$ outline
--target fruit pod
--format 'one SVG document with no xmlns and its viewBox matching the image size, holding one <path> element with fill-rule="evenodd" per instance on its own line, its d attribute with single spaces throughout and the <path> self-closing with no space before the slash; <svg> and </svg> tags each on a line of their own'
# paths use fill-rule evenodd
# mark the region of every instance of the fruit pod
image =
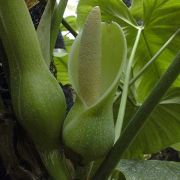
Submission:
<svg viewBox="0 0 180 180">
<path fill-rule="evenodd" d="M 114 127 L 112 107 L 114 97 L 120 77 L 121 71 L 121 63 L 125 60 L 127 52 L 126 41 L 123 32 L 118 24 L 113 22 L 109 23 L 105 23 L 101 22 L 101 16 L 99 7 L 95 7 L 88 16 L 83 29 L 79 34 L 74 43 L 69 58 L 69 76 L 73 87 L 77 96 L 73 107 L 65 120 L 63 128 L 63 140 L 66 146 L 83 158 L 84 163 L 101 158 L 110 150 L 114 143 Z"/>
<path fill-rule="evenodd" d="M 37 36 L 30 17 L 28 10 L 24 1 L 0 0 L 0 20 L 1 24 L 0 35 L 8 58 L 8 62 L 10 73 L 10 87 L 13 109 L 19 122 L 28 133 L 34 142 L 51 176 L 55 179 L 59 179 L 66 176 L 63 170 L 64 166 L 57 149 L 58 149 L 63 121 L 64 121 L 66 108 L 65 99 L 63 92 L 55 78 L 53 77 L 44 61 Z"/>
</svg>

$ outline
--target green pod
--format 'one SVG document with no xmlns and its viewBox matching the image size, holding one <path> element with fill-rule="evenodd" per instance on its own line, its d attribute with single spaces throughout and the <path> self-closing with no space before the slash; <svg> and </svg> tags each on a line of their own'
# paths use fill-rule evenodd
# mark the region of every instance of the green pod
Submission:
<svg viewBox="0 0 180 180">
<path fill-rule="evenodd" d="M 34 142 L 40 154 L 42 159 L 50 174 L 55 179 L 66 179 L 66 175 L 61 155 L 58 151 L 62 126 L 65 117 L 66 107 L 65 98 L 63 92 L 58 83 L 49 70 L 43 58 L 38 39 L 27 8 L 24 1 L 0 0 L 0 20 L 1 24 L 0 35 L 8 58 L 8 62 L 10 73 L 10 87 L 13 109 L 19 122 L 28 133 Z"/>
<path fill-rule="evenodd" d="M 114 144 L 114 138 L 115 134 L 112 108 L 114 96 L 117 88 L 121 73 L 121 64 L 126 58 L 127 50 L 125 37 L 122 30 L 119 25 L 113 22 L 109 23 L 105 23 L 101 22 L 101 16 L 99 7 L 95 7 L 88 16 L 84 26 L 83 31 L 79 34 L 74 43 L 69 58 L 69 76 L 73 87 L 77 96 L 74 104 L 64 123 L 63 130 L 63 141 L 67 147 L 82 157 L 84 162 L 92 161 L 105 156 Z"/>
</svg>

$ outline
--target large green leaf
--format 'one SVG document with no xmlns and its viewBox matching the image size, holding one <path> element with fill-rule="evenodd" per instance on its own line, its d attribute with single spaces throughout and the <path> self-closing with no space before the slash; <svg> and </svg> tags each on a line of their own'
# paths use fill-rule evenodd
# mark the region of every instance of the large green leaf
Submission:
<svg viewBox="0 0 180 180">
<path fill-rule="evenodd" d="M 56 68 L 56 75 L 58 82 L 59 82 L 64 85 L 69 84 L 70 84 L 68 73 L 68 58 L 71 48 L 72 45 L 74 41 L 74 39 L 70 39 L 67 34 L 63 36 L 63 38 L 66 50 L 62 49 L 55 49 L 53 55 L 54 53 L 54 64 Z"/>
<path fill-rule="evenodd" d="M 152 57 L 168 39 L 171 35 L 175 33 L 180 27 L 180 21 L 176 18 L 180 16 L 180 0 L 147 0 L 142 3 L 138 1 L 134 1 L 134 6 L 139 9 L 139 14 L 143 13 L 142 21 L 143 21 L 144 30 L 142 34 L 142 38 L 139 45 L 136 55 L 133 68 L 134 77 L 137 73 Z M 136 97 L 138 102 L 143 102 L 156 82 L 167 68 L 171 62 L 171 61 L 179 49 L 180 39 L 180 32 L 173 41 L 158 58 L 155 63 L 151 65 L 144 75 L 139 80 L 136 84 L 137 89 L 136 90 Z M 174 84 L 174 87 L 180 87 L 180 77 Z M 140 11 L 142 8 L 143 12 Z M 142 7 L 143 4 L 143 8 Z"/>
<path fill-rule="evenodd" d="M 177 143 L 173 145 L 171 146 L 178 151 L 180 151 L 180 142 L 178 143 Z"/>
<path fill-rule="evenodd" d="M 125 175 L 126 179 L 127 180 L 179 180 L 180 178 L 180 164 L 176 162 L 160 161 L 150 160 L 152 161 L 139 161 L 121 160 L 116 169 L 118 171 L 120 171 Z"/>
<path fill-rule="evenodd" d="M 180 88 L 179 88 L 169 91 L 168 93 L 155 110 L 150 117 L 147 122 L 134 141 L 130 146 L 129 150 L 126 152 L 125 157 L 136 157 L 136 158 L 144 154 L 150 154 L 156 152 L 173 144 L 180 142 L 180 130 L 179 132 L 180 124 Z M 128 103 L 126 111 L 124 126 L 125 127 L 134 113 L 137 109 L 138 107 Z M 176 97 L 178 96 L 179 98 Z"/>
<path fill-rule="evenodd" d="M 103 0 L 80 0 L 79 3 L 77 11 L 78 15 L 78 23 L 80 27 L 84 25 L 83 24 L 87 16 L 87 15 L 94 6 L 98 6 L 100 7 L 102 12 L 102 16 L 103 20 L 107 21 L 112 20 L 118 22 L 120 25 L 127 26 L 127 25 L 136 26 L 136 23 L 125 4 L 122 1 L 118 0 L 109 0 L 108 2 Z"/>
</svg>

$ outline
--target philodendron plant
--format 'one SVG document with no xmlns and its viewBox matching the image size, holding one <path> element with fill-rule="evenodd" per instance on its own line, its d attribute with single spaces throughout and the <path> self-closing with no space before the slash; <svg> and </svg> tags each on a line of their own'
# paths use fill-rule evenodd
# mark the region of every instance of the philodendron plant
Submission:
<svg viewBox="0 0 180 180">
<path fill-rule="evenodd" d="M 77 96 L 73 107 L 66 119 L 63 128 L 63 138 L 65 145 L 82 157 L 84 161 L 89 162 L 105 156 L 112 147 L 114 143 L 115 132 L 114 127 L 113 112 L 112 107 L 115 94 L 119 82 L 121 71 L 121 65 L 126 57 L 126 41 L 121 28 L 118 24 L 113 22 L 109 23 L 101 22 L 101 15 L 99 7 L 95 7 L 90 13 L 86 20 L 83 30 L 78 36 L 74 42 L 69 58 L 69 76 L 73 87 Z M 110 46 L 109 42 L 114 42 Z"/>
<path fill-rule="evenodd" d="M 2 42 L 4 56 L 4 60 L 7 66 L 7 80 L 10 86 L 11 99 L 14 113 L 19 123 L 26 131 L 33 141 L 42 161 L 44 164 L 51 178 L 55 180 L 90 179 L 96 180 L 119 179 L 120 170 L 126 174 L 135 174 L 127 172 L 127 165 L 138 164 L 149 167 L 148 163 L 154 166 L 155 162 L 132 162 L 127 160 L 119 162 L 125 156 L 127 151 L 143 128 L 153 111 L 157 106 L 162 98 L 177 78 L 180 72 L 180 51 L 170 66 L 165 68 L 166 72 L 159 79 L 153 89 L 144 100 L 141 106 L 133 110 L 133 115 L 124 124 L 126 106 L 128 106 L 126 99 L 130 98 L 130 102 L 134 105 L 132 99 L 129 97 L 129 87 L 137 80 L 162 52 L 173 39 L 180 31 L 178 28 L 167 42 L 152 58 L 142 69 L 135 78 L 130 81 L 132 65 L 137 51 L 144 46 L 138 46 L 142 39 L 147 47 L 147 40 L 144 33 L 148 33 L 147 22 L 143 25 L 136 22 L 123 2 L 114 0 L 108 1 L 98 0 L 80 0 L 79 6 L 83 16 L 89 11 L 84 11 L 84 7 L 90 10 L 83 26 L 75 40 L 71 48 L 68 61 L 68 68 L 70 81 L 75 92 L 75 101 L 73 106 L 66 116 L 66 106 L 64 94 L 57 81 L 49 70 L 49 66 L 53 54 L 53 50 L 60 22 L 68 0 L 61 0 L 58 4 L 56 0 L 48 0 L 46 7 L 38 28 L 36 33 L 24 0 L 14 1 L 16 0 L 0 0 L 0 39 Z M 118 90 L 118 97 L 121 101 L 118 108 L 119 110 L 117 121 L 113 116 L 113 107 L 118 86 L 123 85 L 122 95 Z M 153 9 L 157 3 L 159 8 L 165 1 L 161 3 L 154 0 Z M 179 165 L 171 163 L 172 167 L 179 168 Z M 169 113 L 177 119 L 177 114 Z M 144 1 L 145 5 L 146 3 L 151 4 L 151 1 Z M 137 33 L 131 38 L 131 33 Z M 159 163 L 163 169 L 164 163 Z M 154 32 L 155 28 L 149 31 Z M 149 6 L 145 6 L 146 11 Z M 138 171 L 138 166 L 134 169 Z M 102 23 L 101 15 L 104 21 Z M 151 13 L 148 11 L 147 16 Z M 143 59 L 141 54 L 140 59 Z"/>
</svg>

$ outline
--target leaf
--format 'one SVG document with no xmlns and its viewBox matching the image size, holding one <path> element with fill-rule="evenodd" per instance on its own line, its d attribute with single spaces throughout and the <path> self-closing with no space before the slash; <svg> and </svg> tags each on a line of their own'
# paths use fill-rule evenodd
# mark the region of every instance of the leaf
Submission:
<svg viewBox="0 0 180 180">
<path fill-rule="evenodd" d="M 56 74 L 58 82 L 62 83 L 62 85 L 70 84 L 68 74 L 68 69 L 67 65 L 68 53 L 63 49 L 58 49 L 57 48 L 58 52 L 54 52 L 54 64 L 56 68 L 57 72 L 57 74 Z"/>
<path fill-rule="evenodd" d="M 176 18 L 180 16 L 180 1 L 178 0 L 147 0 L 148 1 L 143 1 L 143 17 L 142 21 L 144 22 L 144 30 L 142 34 L 142 38 L 137 51 L 136 56 L 134 63 L 133 70 L 134 77 L 138 71 L 144 66 L 168 39 L 171 35 L 175 33 L 180 27 L 180 21 Z M 173 59 L 177 53 L 180 48 L 176 45 L 180 43 L 180 32 L 173 41 L 164 51 L 137 82 L 136 85 L 136 98 L 138 102 L 142 103 L 154 86 L 154 85 L 164 72 L 167 68 L 171 62 L 171 59 Z M 179 77 L 173 85 L 173 87 L 180 87 L 180 79 Z M 137 2 L 137 7 L 142 10 L 142 4 L 135 1 L 133 5 L 135 5 L 135 7 Z M 139 11 L 140 15 L 142 12 Z"/>
<path fill-rule="evenodd" d="M 74 40 L 74 39 L 69 38 L 67 34 L 63 36 L 64 41 L 65 45 L 66 48 L 68 52 L 70 52 L 72 44 L 73 44 Z"/>
<path fill-rule="evenodd" d="M 171 146 L 172 147 L 178 151 L 180 151 L 180 142 L 178 143 L 177 143 Z"/>
<path fill-rule="evenodd" d="M 137 25 L 125 4 L 121 1 L 113 0 L 109 0 L 108 3 L 106 1 L 102 0 L 80 0 L 78 6 L 77 10 L 78 18 L 78 24 L 81 28 L 82 27 L 87 15 L 93 7 L 98 6 L 101 8 L 102 14 L 102 19 L 108 21 L 115 21 L 122 25 L 126 25 L 129 24 L 133 26 Z"/>
<path fill-rule="evenodd" d="M 126 179 L 127 180 L 171 180 L 176 180 L 180 179 L 180 164 L 175 162 L 161 161 L 152 160 L 148 161 L 142 160 L 143 161 L 127 160 L 121 160 L 117 167 L 116 168 L 117 171 L 120 171 L 125 175 Z"/>
<path fill-rule="evenodd" d="M 54 50 L 54 54 L 53 58 L 54 60 L 54 64 L 56 68 L 57 72 L 56 74 L 58 82 L 62 83 L 63 85 L 70 84 L 70 82 L 68 72 L 68 58 L 72 45 L 74 41 L 74 39 L 71 39 L 66 35 L 63 36 L 65 46 L 66 48 L 66 50 L 62 49 L 56 49 Z"/>
<path fill-rule="evenodd" d="M 176 97 L 178 93 L 179 98 L 180 96 L 180 88 L 169 91 L 166 96 L 157 107 L 150 117 L 147 121 L 147 122 L 134 141 L 130 146 L 128 150 L 125 154 L 124 157 L 129 158 L 137 158 L 142 157 L 143 154 L 149 154 L 157 152 L 176 143 L 180 142 L 180 130 L 179 132 L 180 124 L 180 101 Z M 126 111 L 126 114 L 124 122 L 124 129 L 127 124 L 137 109 L 139 107 L 132 106 L 132 104 L 128 103 Z"/>
</svg>

